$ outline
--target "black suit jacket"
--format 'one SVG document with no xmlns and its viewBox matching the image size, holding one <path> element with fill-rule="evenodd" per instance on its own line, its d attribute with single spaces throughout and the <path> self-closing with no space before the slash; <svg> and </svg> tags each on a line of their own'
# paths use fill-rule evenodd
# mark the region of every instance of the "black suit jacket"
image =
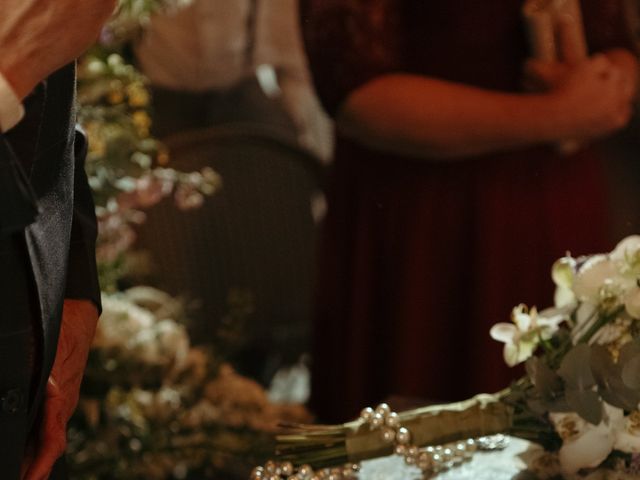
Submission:
<svg viewBox="0 0 640 480">
<path fill-rule="evenodd" d="M 93 203 L 84 168 L 85 140 L 75 127 L 75 65 L 70 65 L 57 72 L 40 84 L 25 101 L 26 115 L 22 122 L 0 138 L 0 235 L 24 235 L 28 256 L 27 266 L 35 287 L 29 301 L 36 304 L 37 317 L 42 327 L 43 341 L 36 370 L 40 372 L 36 399 L 40 398 L 55 356 L 64 298 L 91 299 L 99 308 L 100 296 L 95 258 L 96 222 Z M 12 272 L 0 271 L 0 275 L 11 275 Z"/>
</svg>

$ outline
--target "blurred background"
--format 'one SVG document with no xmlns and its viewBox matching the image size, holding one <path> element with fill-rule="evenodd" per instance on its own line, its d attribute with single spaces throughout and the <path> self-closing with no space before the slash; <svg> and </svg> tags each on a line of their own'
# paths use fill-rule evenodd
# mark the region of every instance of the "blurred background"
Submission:
<svg viewBox="0 0 640 480">
<path fill-rule="evenodd" d="M 83 388 L 83 397 L 70 431 L 69 458 L 73 478 L 91 479 L 114 478 L 246 478 L 247 468 L 270 455 L 272 434 L 279 422 L 313 422 L 317 412 L 306 406 L 311 393 L 312 339 L 321 230 L 327 207 L 326 190 L 333 166 L 334 128 L 316 93 L 303 40 L 298 0 L 124 0 L 94 48 L 79 63 L 79 120 L 91 139 L 87 170 L 94 193 L 100 226 L 98 257 L 104 296 L 104 311 Z M 640 231 L 640 162 L 640 126 L 635 118 L 625 130 L 608 139 L 603 146 L 610 205 L 608 237 L 615 240 Z M 398 404 L 442 399 L 402 396 Z M 340 400 L 340 390 L 330 393 Z"/>
</svg>

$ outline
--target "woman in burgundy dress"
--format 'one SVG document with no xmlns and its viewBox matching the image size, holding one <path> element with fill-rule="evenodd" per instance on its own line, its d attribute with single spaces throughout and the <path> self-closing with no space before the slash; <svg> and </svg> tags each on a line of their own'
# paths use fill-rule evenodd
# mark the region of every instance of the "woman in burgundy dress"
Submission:
<svg viewBox="0 0 640 480">
<path fill-rule="evenodd" d="M 522 93 L 522 73 L 529 51 L 521 17 L 521 0 L 302 0 L 303 27 L 315 83 L 324 105 L 337 119 L 338 142 L 321 251 L 317 318 L 315 323 L 312 405 L 322 420 L 341 421 L 357 414 L 360 409 L 392 395 L 439 400 L 457 400 L 482 391 L 493 391 L 507 386 L 515 374 L 504 366 L 500 345 L 489 338 L 490 325 L 509 318 L 512 307 L 521 302 L 544 307 L 552 300 L 551 263 L 568 250 L 579 255 L 610 248 L 602 168 L 593 147 L 564 157 L 554 145 L 578 137 L 584 145 L 627 124 L 636 66 L 627 46 L 619 3 L 609 0 L 582 2 L 590 51 L 603 53 L 572 67 L 538 65 L 536 69 L 550 88 L 544 93 Z"/>
</svg>

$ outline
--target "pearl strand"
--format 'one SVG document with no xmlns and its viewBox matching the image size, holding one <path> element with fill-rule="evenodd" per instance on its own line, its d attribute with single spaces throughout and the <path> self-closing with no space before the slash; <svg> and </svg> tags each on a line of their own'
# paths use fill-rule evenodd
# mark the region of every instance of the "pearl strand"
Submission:
<svg viewBox="0 0 640 480">
<path fill-rule="evenodd" d="M 421 470 L 424 476 L 430 476 L 459 465 L 471 459 L 478 447 L 476 441 L 472 439 L 462 442 L 457 442 L 439 446 L 431 446 L 421 449 L 412 443 L 412 435 L 410 431 L 401 425 L 399 415 L 391 410 L 385 402 L 372 409 L 371 407 L 363 409 L 359 418 L 373 430 L 380 430 L 382 438 L 385 442 L 393 444 L 395 454 L 403 457 L 406 464 L 415 466 Z"/>
<path fill-rule="evenodd" d="M 359 464 L 348 464 L 342 467 L 328 468 L 316 471 L 309 465 L 303 465 L 296 470 L 291 462 L 277 463 L 273 461 L 267 461 L 265 465 L 254 468 L 250 476 L 250 480 L 280 480 L 284 479 L 289 480 L 342 480 L 355 479 L 360 469 Z"/>
<path fill-rule="evenodd" d="M 392 411 L 388 404 L 382 403 L 374 409 L 369 407 L 362 410 L 360 416 L 361 421 L 372 430 L 380 430 L 383 441 L 393 445 L 395 454 L 404 458 L 405 463 L 419 468 L 425 478 L 429 477 L 462 464 L 470 460 L 478 449 L 487 451 L 504 449 L 508 444 L 508 438 L 503 435 L 497 435 L 447 444 L 439 446 L 429 446 L 422 449 L 412 443 L 412 434 L 407 428 L 401 425 L 399 414 Z M 343 480 L 356 479 L 360 469 L 359 464 L 348 464 L 342 467 L 328 468 L 316 471 L 309 465 L 303 465 L 296 470 L 291 462 L 277 463 L 269 460 L 265 465 L 254 468 L 249 480 Z"/>
</svg>

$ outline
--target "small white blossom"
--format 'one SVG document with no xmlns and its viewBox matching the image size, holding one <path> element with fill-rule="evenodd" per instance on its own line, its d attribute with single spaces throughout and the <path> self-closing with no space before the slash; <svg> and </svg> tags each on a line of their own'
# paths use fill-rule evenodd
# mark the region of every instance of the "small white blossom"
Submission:
<svg viewBox="0 0 640 480">
<path fill-rule="evenodd" d="M 576 260 L 570 256 L 566 256 L 556 261 L 552 268 L 552 278 L 556 286 L 554 301 L 555 306 L 560 308 L 564 307 L 575 306 L 577 300 L 573 288 L 576 270 Z"/>
<path fill-rule="evenodd" d="M 549 310 L 538 313 L 535 307 L 529 310 L 526 306 L 521 304 L 512 310 L 512 323 L 499 323 L 493 326 L 490 332 L 491 337 L 495 340 L 505 343 L 503 354 L 507 365 L 514 366 L 525 361 L 530 358 L 541 340 L 548 340 L 557 331 L 560 324 L 566 319 L 566 315 L 557 310 Z"/>
</svg>

